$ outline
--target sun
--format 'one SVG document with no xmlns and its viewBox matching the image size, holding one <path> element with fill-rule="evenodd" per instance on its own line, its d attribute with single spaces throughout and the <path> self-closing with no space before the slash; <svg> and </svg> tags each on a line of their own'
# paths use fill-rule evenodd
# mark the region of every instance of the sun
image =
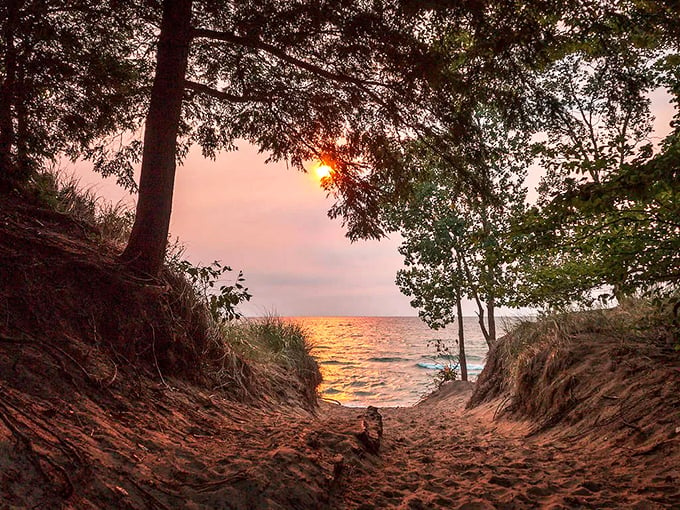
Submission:
<svg viewBox="0 0 680 510">
<path fill-rule="evenodd" d="M 318 178 L 321 179 L 330 177 L 333 171 L 333 168 L 328 165 L 324 164 L 320 164 L 315 170 L 315 172 Z"/>
</svg>

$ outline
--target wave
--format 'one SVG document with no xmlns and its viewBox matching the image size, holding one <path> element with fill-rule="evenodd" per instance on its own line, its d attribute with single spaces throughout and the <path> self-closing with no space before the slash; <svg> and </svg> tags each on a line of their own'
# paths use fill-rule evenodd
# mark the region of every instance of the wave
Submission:
<svg viewBox="0 0 680 510">
<path fill-rule="evenodd" d="M 376 362 L 391 362 L 406 361 L 410 361 L 410 359 L 408 358 L 396 357 L 372 357 L 367 359 L 367 361 Z"/>
<path fill-rule="evenodd" d="M 355 380 L 350 382 L 345 386 L 352 387 L 364 387 L 368 385 L 368 382 L 364 381 Z"/>
<path fill-rule="evenodd" d="M 341 361 L 335 360 L 325 360 L 323 361 L 319 361 L 318 363 L 322 365 L 354 365 L 354 363 L 352 362 Z"/>
<path fill-rule="evenodd" d="M 433 370 L 441 370 L 445 368 L 445 365 L 437 363 L 418 362 L 416 365 L 418 367 Z M 469 364 L 467 366 L 468 372 L 481 372 L 485 365 Z"/>
</svg>

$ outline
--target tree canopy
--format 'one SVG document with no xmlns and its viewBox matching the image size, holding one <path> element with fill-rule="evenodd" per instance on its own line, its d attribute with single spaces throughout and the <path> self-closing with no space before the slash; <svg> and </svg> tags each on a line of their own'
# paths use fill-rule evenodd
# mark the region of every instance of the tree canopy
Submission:
<svg viewBox="0 0 680 510">
<path fill-rule="evenodd" d="M 61 153 L 77 158 L 102 137 L 137 126 L 145 104 L 143 93 L 149 69 L 139 49 L 142 20 L 136 17 L 137 12 L 116 3 L 75 1 L 9 0 L 0 5 L 0 137 L 0 180 L 5 188 L 18 184 L 47 161 L 54 161 Z"/>
<path fill-rule="evenodd" d="M 404 142 L 420 137 L 450 160 L 462 180 L 479 189 L 484 180 L 466 172 L 466 165 L 456 166 L 450 149 L 473 129 L 471 111 L 480 95 L 503 103 L 508 112 L 517 104 L 514 79 L 521 78 L 515 71 L 533 60 L 544 45 L 536 33 L 550 36 L 562 10 L 499 8 L 495 4 L 382 1 L 273 2 L 269 1 L 231 3 L 188 1 L 164 2 L 154 85 L 147 117 L 137 220 L 123 259 L 152 275 L 161 263 L 170 214 L 175 162 L 192 142 L 199 143 L 208 157 L 220 149 L 229 149 L 238 138 L 250 141 L 271 154 L 271 159 L 284 159 L 299 167 L 308 159 L 322 159 L 336 168 L 328 189 L 339 199 L 329 215 L 344 217 L 350 238 L 378 237 L 384 233 L 378 215 L 381 205 L 403 194 L 408 172 L 399 154 Z"/>
<path fill-rule="evenodd" d="M 660 86 L 668 90 L 676 104 L 680 95 L 678 14 L 672 2 L 604 2 L 592 0 L 472 1 L 355 0 L 281 1 L 167 0 L 156 3 L 121 0 L 93 3 L 31 0 L 10 0 L 1 6 L 0 176 L 9 188 L 42 162 L 63 155 L 91 158 L 102 173 L 113 173 L 131 188 L 133 164 L 142 161 L 136 221 L 122 260 L 139 272 L 155 276 L 165 256 L 176 167 L 192 144 L 199 144 L 207 158 L 244 140 L 301 169 L 308 160 L 320 159 L 334 168 L 333 177 L 323 182 L 336 201 L 328 214 L 344 220 L 350 239 L 379 237 L 396 224 L 388 212 L 400 207 L 405 214 L 398 226 L 407 230 L 408 213 L 419 213 L 421 221 L 441 206 L 435 221 L 446 219 L 462 255 L 447 275 L 460 283 L 466 260 L 483 264 L 459 294 L 484 295 L 493 303 L 513 285 L 490 278 L 520 265 L 533 269 L 522 276 L 525 295 L 516 303 L 581 299 L 597 286 L 610 285 L 621 291 L 676 285 L 678 261 L 678 161 L 680 121 L 659 149 L 648 143 L 650 117 L 648 93 Z M 506 231 L 508 204 L 518 204 L 514 189 L 490 169 L 503 167 L 500 147 L 520 139 L 526 159 L 535 156 L 547 172 L 538 205 Z M 450 259 L 453 238 L 429 243 Z M 144 139 L 121 144 L 121 133 L 137 134 L 144 123 Z M 403 250 L 425 264 L 424 245 Z M 484 109 L 493 109 L 495 122 L 484 121 Z M 506 244 L 514 246 L 514 261 L 505 256 Z M 506 137 L 490 144 L 489 137 Z"/>
<path fill-rule="evenodd" d="M 660 161 L 667 161 L 675 135 L 671 134 L 657 149 L 651 136 L 653 124 L 649 95 L 660 86 L 672 92 L 674 83 L 662 71 L 668 64 L 669 53 L 632 46 L 625 51 L 587 55 L 575 53 L 556 63 L 546 74 L 548 104 L 552 105 L 544 128 L 545 140 L 536 146 L 546 173 L 540 187 L 539 203 L 521 220 L 517 230 L 516 249 L 525 268 L 520 303 L 562 305 L 572 302 L 590 302 L 599 296 L 603 301 L 637 292 L 677 289 L 680 240 L 677 218 L 679 210 L 677 173 L 654 171 Z"/>
<path fill-rule="evenodd" d="M 478 175 L 484 175 L 483 137 L 475 130 L 468 131 L 468 140 L 456 142 L 458 163 L 440 160 L 441 173 L 418 172 L 419 163 L 411 163 L 410 175 L 420 182 L 397 214 L 404 241 L 401 250 L 408 268 L 399 272 L 397 282 L 427 322 L 439 327 L 453 321 L 466 274 L 456 263 L 462 247 L 472 248 L 480 239 L 478 232 L 487 223 L 498 229 L 492 257 L 501 262 L 496 271 L 508 275 L 501 285 L 508 305 L 561 306 L 623 296 L 638 292 L 677 293 L 680 244 L 678 221 L 677 128 L 658 148 L 654 145 L 649 95 L 664 88 L 677 106 L 678 88 L 677 32 L 669 23 L 678 16 L 661 2 L 657 5 L 625 3 L 603 4 L 572 12 L 573 18 L 563 24 L 559 22 L 544 40 L 543 52 L 533 54 L 533 59 L 497 76 L 497 84 L 522 83 L 522 90 L 510 97 L 516 101 L 509 110 L 504 103 L 497 109 L 506 126 L 520 128 L 526 136 L 521 143 L 527 163 L 534 159 L 532 169 L 544 171 L 537 204 L 525 211 L 517 206 L 503 219 L 489 217 L 486 211 L 474 218 L 460 211 L 474 211 L 475 205 L 494 193 L 472 193 L 460 188 L 460 180 L 450 179 L 466 163 Z M 485 104 L 486 96 L 473 89 L 462 95 L 475 105 Z M 486 279 L 483 272 L 471 275 L 470 283 L 483 288 Z M 512 206 L 510 196 L 500 196 L 495 205 Z M 438 200 L 445 205 L 461 202 L 464 206 L 438 208 Z M 454 231 L 457 235 L 455 247 L 449 242 Z M 522 178 L 516 168 L 510 174 Z M 420 163 L 431 160 L 420 155 Z"/>
<path fill-rule="evenodd" d="M 524 180 L 527 168 L 533 158 L 526 133 L 511 130 L 492 109 L 481 110 L 476 119 L 480 139 L 473 144 L 482 149 L 484 158 L 471 160 L 469 171 L 481 175 L 490 194 L 478 196 L 460 193 L 458 182 L 445 160 L 433 154 L 426 160 L 419 156 L 410 164 L 423 166 L 418 173 L 420 179 L 410 200 L 387 209 L 388 220 L 393 229 L 399 232 L 404 240 L 399 249 L 407 268 L 398 272 L 397 283 L 402 291 L 413 298 L 411 302 L 426 323 L 435 328 L 444 327 L 460 317 L 460 303 L 464 297 L 475 301 L 481 331 L 490 345 L 496 341 L 495 309 L 514 299 L 515 284 L 509 261 L 511 257 L 508 236 L 512 219 L 524 212 L 526 195 Z"/>
</svg>

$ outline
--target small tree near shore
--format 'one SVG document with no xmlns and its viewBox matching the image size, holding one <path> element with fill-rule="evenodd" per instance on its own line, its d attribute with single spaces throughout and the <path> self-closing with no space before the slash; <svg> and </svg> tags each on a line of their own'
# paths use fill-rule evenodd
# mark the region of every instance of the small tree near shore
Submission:
<svg viewBox="0 0 680 510">
<path fill-rule="evenodd" d="M 415 186 L 416 192 L 409 201 L 393 207 L 388 214 L 393 227 L 404 239 L 399 251 L 403 255 L 406 268 L 398 272 L 397 283 L 403 293 L 413 298 L 410 304 L 419 310 L 419 315 L 430 327 L 439 328 L 452 323 L 458 318 L 458 327 L 462 335 L 462 298 L 473 299 L 477 307 L 478 323 L 486 341 L 490 348 L 496 341 L 496 308 L 511 298 L 515 287 L 511 272 L 507 271 L 506 257 L 508 253 L 507 233 L 511 219 L 524 211 L 526 192 L 524 181 L 527 163 L 530 158 L 526 135 L 509 130 L 489 112 L 485 118 L 478 118 L 479 136 L 483 138 L 476 146 L 482 148 L 482 157 L 470 161 L 470 167 L 476 167 L 487 183 L 488 195 L 478 196 L 460 194 L 444 160 L 432 154 L 428 161 L 420 158 L 413 163 L 424 166 L 419 172 L 420 182 Z"/>
</svg>

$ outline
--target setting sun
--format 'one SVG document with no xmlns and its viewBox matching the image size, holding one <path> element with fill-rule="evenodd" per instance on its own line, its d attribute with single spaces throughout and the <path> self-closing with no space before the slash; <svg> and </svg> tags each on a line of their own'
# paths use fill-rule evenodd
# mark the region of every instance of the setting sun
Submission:
<svg viewBox="0 0 680 510">
<path fill-rule="evenodd" d="M 315 170 L 315 172 L 318 178 L 321 179 L 325 178 L 330 177 L 333 170 L 331 166 L 324 164 L 320 164 Z"/>
</svg>

